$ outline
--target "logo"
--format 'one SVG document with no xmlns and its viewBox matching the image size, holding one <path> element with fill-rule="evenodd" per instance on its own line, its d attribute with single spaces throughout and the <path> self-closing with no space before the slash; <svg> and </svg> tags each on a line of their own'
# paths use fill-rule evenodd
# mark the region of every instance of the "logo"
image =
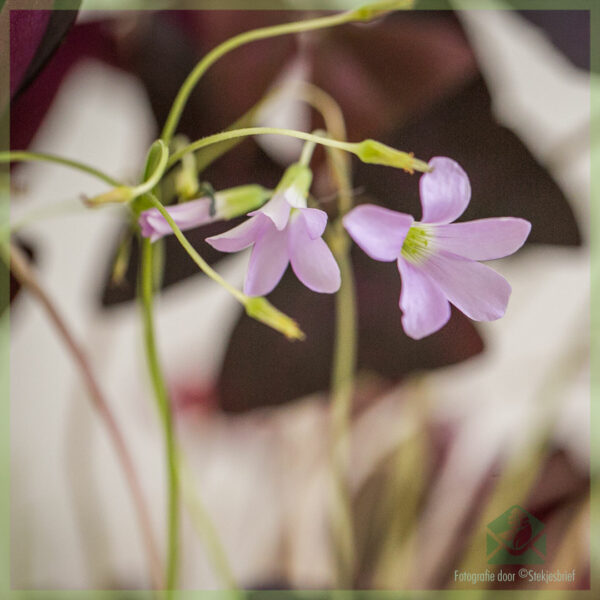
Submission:
<svg viewBox="0 0 600 600">
<path fill-rule="evenodd" d="M 543 532 L 544 524 L 524 509 L 515 505 L 487 525 L 487 534 L 486 551 L 488 564 L 518 564 L 522 565 L 537 564 L 543 564 L 546 557 L 546 536 Z"/>
</svg>

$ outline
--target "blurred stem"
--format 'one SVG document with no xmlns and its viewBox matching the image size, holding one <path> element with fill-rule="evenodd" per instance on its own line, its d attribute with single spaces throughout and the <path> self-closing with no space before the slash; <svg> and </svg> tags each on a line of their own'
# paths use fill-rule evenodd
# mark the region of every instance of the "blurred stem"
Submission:
<svg viewBox="0 0 600 600">
<path fill-rule="evenodd" d="M 334 148 L 327 148 L 330 168 L 338 189 L 338 219 L 333 225 L 329 240 L 341 273 L 341 286 L 336 295 L 336 327 L 331 388 L 332 459 L 333 481 L 333 533 L 335 542 L 337 564 L 336 585 L 338 589 L 352 589 L 354 581 L 356 556 L 352 508 L 352 498 L 349 480 L 351 449 L 350 441 L 352 406 L 357 347 L 357 313 L 355 284 L 352 263 L 350 257 L 350 240 L 343 227 L 341 218 L 352 206 L 350 165 L 345 154 Z M 328 131 L 345 140 L 346 129 L 341 110 L 333 98 L 313 87 L 306 90 L 320 106 Z"/>
<path fill-rule="evenodd" d="M 75 160 L 65 158 L 51 154 L 45 153 L 39 153 L 24 151 L 15 151 L 13 152 L 0 152 L 0 163 L 27 162 L 51 162 L 75 169 L 86 173 L 99 179 L 112 186 L 119 186 L 120 182 L 112 177 L 93 167 Z"/>
<path fill-rule="evenodd" d="M 172 591 L 177 587 L 179 543 L 179 483 L 175 439 L 172 412 L 167 390 L 160 364 L 155 340 L 153 310 L 154 283 L 153 250 L 149 239 L 142 238 L 141 267 L 141 279 L 140 292 L 143 317 L 145 349 L 154 393 L 164 432 L 168 487 L 167 555 L 166 574 L 166 581 L 167 597 L 170 597 Z"/>
<path fill-rule="evenodd" d="M 202 539 L 214 568 L 226 589 L 232 592 L 232 598 L 240 598 L 239 589 L 237 585 L 227 556 L 212 520 L 207 510 L 195 488 L 193 475 L 181 450 L 179 456 L 179 466 L 181 477 L 181 484 L 183 500 L 187 508 L 193 525 Z"/>
<path fill-rule="evenodd" d="M 150 516 L 132 458 L 123 435 L 94 375 L 83 350 L 79 345 L 48 295 L 41 286 L 24 253 L 14 244 L 6 245 L 2 244 L 2 257 L 10 266 L 10 270 L 21 283 L 42 305 L 66 346 L 79 370 L 90 395 L 94 407 L 98 412 L 106 428 L 112 442 L 131 493 L 150 566 L 151 580 L 155 589 L 161 589 L 163 585 L 161 560 L 153 534 Z"/>
<path fill-rule="evenodd" d="M 353 10 L 324 17 L 296 22 L 280 24 L 275 26 L 261 28 L 242 33 L 227 40 L 209 52 L 196 66 L 190 73 L 184 82 L 177 95 L 171 109 L 162 132 L 161 139 L 168 145 L 174 134 L 190 94 L 204 73 L 220 58 L 229 52 L 243 45 L 255 41 L 290 34 L 327 28 L 356 20 L 356 16 Z"/>
<path fill-rule="evenodd" d="M 339 106 L 331 96 L 316 85 L 306 82 L 298 82 L 298 88 L 295 92 L 298 99 L 310 105 L 322 115 L 325 122 L 325 128 L 333 139 L 346 139 L 345 128 L 342 111 Z M 267 105 L 281 96 L 285 96 L 288 91 L 283 85 L 272 90 L 260 100 L 241 117 L 227 127 L 226 132 L 251 126 L 254 122 L 257 114 Z M 225 153 L 241 142 L 243 138 L 235 138 L 220 143 L 214 144 L 203 152 L 198 154 L 196 158 L 196 167 L 200 173 Z M 348 159 L 347 155 L 340 151 L 339 153 Z M 182 148 L 176 147 L 176 151 Z"/>
<path fill-rule="evenodd" d="M 352 153 L 357 153 L 358 144 L 354 143 L 340 141 L 317 135 L 305 132 L 282 128 L 266 127 L 250 127 L 240 129 L 230 130 L 208 136 L 192 143 L 180 150 L 172 154 L 167 164 L 167 169 L 178 162 L 187 153 L 196 151 L 207 146 L 236 138 L 248 137 L 258 135 L 281 135 L 314 142 L 325 146 L 332 147 Z"/>
<path fill-rule="evenodd" d="M 149 196 L 154 207 L 160 212 L 172 229 L 175 236 L 191 258 L 202 271 L 214 281 L 223 287 L 237 300 L 245 306 L 247 302 L 248 297 L 230 284 L 220 275 L 200 256 L 187 239 L 175 222 L 167 210 L 157 198 L 153 196 Z"/>
<path fill-rule="evenodd" d="M 333 532 L 336 546 L 337 570 L 337 589 L 352 589 L 355 563 L 355 547 L 351 493 L 348 480 L 350 461 L 350 438 L 352 403 L 356 354 L 356 333 L 357 321 L 354 277 L 349 252 L 349 243 L 341 244 L 334 253 L 340 267 L 342 284 L 336 295 L 336 328 L 332 380 L 332 401 L 331 410 L 332 432 L 332 457 L 334 496 Z"/>
</svg>

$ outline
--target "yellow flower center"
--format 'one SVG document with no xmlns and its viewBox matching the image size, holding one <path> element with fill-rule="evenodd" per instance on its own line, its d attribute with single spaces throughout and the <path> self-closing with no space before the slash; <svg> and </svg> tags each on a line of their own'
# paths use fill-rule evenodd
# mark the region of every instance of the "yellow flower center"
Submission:
<svg viewBox="0 0 600 600">
<path fill-rule="evenodd" d="M 431 237 L 430 233 L 423 227 L 416 225 L 412 225 L 409 230 L 402 246 L 401 253 L 405 259 L 415 261 L 427 255 Z"/>
</svg>

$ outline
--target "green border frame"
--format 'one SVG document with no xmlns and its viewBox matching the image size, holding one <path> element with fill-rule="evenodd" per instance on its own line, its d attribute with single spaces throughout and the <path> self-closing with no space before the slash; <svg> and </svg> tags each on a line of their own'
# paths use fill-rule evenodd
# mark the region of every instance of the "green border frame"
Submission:
<svg viewBox="0 0 600 600">
<path fill-rule="evenodd" d="M 495 0 L 460 0 L 460 10 L 517 9 L 529 10 L 589 10 L 591 27 L 591 63 L 597 74 L 591 76 L 591 114 L 590 133 L 591 155 L 591 210 L 590 237 L 591 267 L 591 461 L 591 590 L 570 592 L 568 598 L 587 600 L 599 596 L 600 586 L 598 567 L 600 562 L 600 370 L 593 367 L 600 364 L 600 274 L 599 270 L 600 260 L 600 153 L 600 3 L 596 0 L 510 0 L 511 6 L 500 7 Z M 10 456 L 9 353 L 10 337 L 9 316 L 8 311 L 0 317 L 0 598 L 8 600 L 145 600 L 155 597 L 151 592 L 143 591 L 31 590 L 33 591 L 10 590 Z M 248 598 L 316 600 L 335 595 L 336 600 L 378 600 L 421 599 L 439 597 L 457 600 L 467 597 L 474 599 L 483 593 L 504 598 L 508 595 L 529 600 L 550 597 L 555 598 L 559 591 L 535 591 L 434 590 L 430 591 L 349 591 L 343 592 L 321 591 L 266 591 L 248 592 Z M 169 8 L 192 9 L 256 9 L 265 10 L 283 7 L 280 0 L 256 0 L 252 2 L 237 0 L 122 0 L 120 9 L 134 9 L 153 10 Z M 336 9 L 351 8 L 365 4 L 369 0 L 296 0 L 297 9 Z M 176 600 L 231 600 L 231 593 L 224 591 L 179 591 L 172 594 Z M 0 164 L 0 223 L 8 221 L 8 169 Z M 6 73 L 8 68 L 8 25 L 0 20 L 0 75 Z M 41 8 L 39 0 L 0 0 L 0 9 L 12 8 Z M 115 9 L 115 0 L 84 0 L 85 10 Z M 447 0 L 419 0 L 418 9 L 447 8 Z M 75 0 L 54 0 L 53 7 L 57 9 L 71 9 L 77 6 Z M 8 132 L 0 126 L 0 150 L 8 149 Z M 0 280 L 0 294 L 8 293 L 8 280 Z M 7 85 L 8 81 L 0 81 L 1 86 Z M 7 233 L 0 228 L 0 237 Z"/>
</svg>

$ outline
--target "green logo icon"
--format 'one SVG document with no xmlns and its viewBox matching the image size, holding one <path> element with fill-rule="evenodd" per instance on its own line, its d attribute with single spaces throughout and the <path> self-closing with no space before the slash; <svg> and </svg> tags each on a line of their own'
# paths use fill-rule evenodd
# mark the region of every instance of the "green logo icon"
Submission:
<svg viewBox="0 0 600 600">
<path fill-rule="evenodd" d="M 488 564 L 543 564 L 546 557 L 546 536 L 543 532 L 544 524 L 528 512 L 519 506 L 515 505 L 487 525 L 487 534 L 486 551 Z"/>
</svg>

